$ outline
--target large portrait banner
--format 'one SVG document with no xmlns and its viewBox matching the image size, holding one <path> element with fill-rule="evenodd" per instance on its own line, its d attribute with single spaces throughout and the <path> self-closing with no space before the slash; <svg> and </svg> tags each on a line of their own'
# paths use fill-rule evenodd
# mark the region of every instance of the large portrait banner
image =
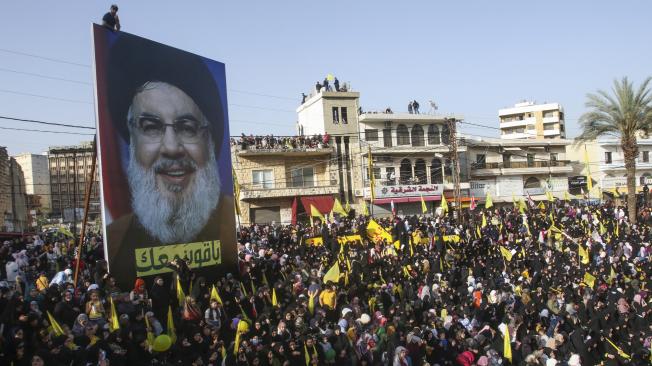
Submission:
<svg viewBox="0 0 652 366">
<path fill-rule="evenodd" d="M 98 25 L 93 25 L 97 125 L 105 256 L 110 271 L 122 288 L 130 288 L 137 276 L 145 278 L 155 275 L 164 275 L 173 271 L 171 264 L 175 259 L 184 259 L 189 267 L 210 280 L 236 269 L 236 236 L 226 91 L 225 67 L 222 63 L 124 32 L 114 32 Z"/>
</svg>

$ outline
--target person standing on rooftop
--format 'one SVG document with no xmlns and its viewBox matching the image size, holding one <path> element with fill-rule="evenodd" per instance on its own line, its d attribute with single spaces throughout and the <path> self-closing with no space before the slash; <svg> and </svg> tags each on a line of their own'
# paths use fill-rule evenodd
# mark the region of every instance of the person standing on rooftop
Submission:
<svg viewBox="0 0 652 366">
<path fill-rule="evenodd" d="M 110 11 L 105 14 L 102 19 L 102 24 L 103 26 L 115 31 L 119 31 L 121 27 L 120 24 L 119 18 L 117 14 L 118 10 L 118 6 L 114 4 L 110 6 Z"/>
</svg>

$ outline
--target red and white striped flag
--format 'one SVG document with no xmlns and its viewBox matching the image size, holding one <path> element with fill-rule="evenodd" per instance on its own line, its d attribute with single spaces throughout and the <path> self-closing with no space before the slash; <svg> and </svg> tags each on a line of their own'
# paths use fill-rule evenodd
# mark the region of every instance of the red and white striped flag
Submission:
<svg viewBox="0 0 652 366">
<path fill-rule="evenodd" d="M 470 210 L 472 211 L 476 209 L 477 205 L 477 202 L 474 196 L 472 195 L 470 206 Z"/>
<path fill-rule="evenodd" d="M 391 210 L 393 215 L 396 216 L 396 210 L 395 205 L 393 200 L 391 200 Z"/>
</svg>

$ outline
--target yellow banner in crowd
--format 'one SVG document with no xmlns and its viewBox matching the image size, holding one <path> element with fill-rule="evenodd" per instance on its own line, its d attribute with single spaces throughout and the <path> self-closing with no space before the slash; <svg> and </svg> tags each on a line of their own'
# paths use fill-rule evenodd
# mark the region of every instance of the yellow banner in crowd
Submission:
<svg viewBox="0 0 652 366">
<path fill-rule="evenodd" d="M 459 243 L 460 239 L 460 236 L 458 235 L 444 235 L 443 237 L 443 241 L 446 242 Z"/>
<path fill-rule="evenodd" d="M 362 243 L 362 239 L 360 235 L 351 235 L 347 236 L 343 236 L 337 237 L 338 242 L 342 245 L 348 242 L 358 242 Z M 322 237 L 314 237 L 312 238 L 306 239 L 305 242 L 307 245 L 311 245 L 318 246 L 323 245 L 323 241 Z"/>
<path fill-rule="evenodd" d="M 137 276 L 149 276 L 173 271 L 166 265 L 176 258 L 182 259 L 186 260 L 189 267 L 193 269 L 201 268 L 221 264 L 221 243 L 218 239 L 213 241 L 209 241 L 172 245 L 135 249 L 136 267 Z"/>
</svg>

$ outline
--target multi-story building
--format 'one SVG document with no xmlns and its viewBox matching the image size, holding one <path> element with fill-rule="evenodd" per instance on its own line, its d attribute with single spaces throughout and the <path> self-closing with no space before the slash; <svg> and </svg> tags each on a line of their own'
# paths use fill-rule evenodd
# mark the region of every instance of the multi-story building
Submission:
<svg viewBox="0 0 652 366">
<path fill-rule="evenodd" d="M 565 130 L 564 112 L 562 106 L 558 103 L 551 103 L 537 104 L 533 102 L 524 102 L 515 104 L 512 108 L 499 109 L 501 139 L 565 139 L 566 135 Z"/>
<path fill-rule="evenodd" d="M 26 200 L 25 181 L 23 173 L 20 166 L 15 159 L 8 156 L 7 151 L 5 147 L 0 147 L 0 232 L 22 232 L 28 229 Z"/>
<path fill-rule="evenodd" d="M 241 224 L 258 223 L 294 223 L 298 220 L 308 220 L 311 204 L 325 215 L 332 207 L 335 197 L 339 196 L 342 185 L 338 184 L 338 168 L 335 148 L 330 141 L 324 141 L 324 135 L 312 137 L 302 136 L 288 137 L 268 136 L 239 141 L 232 145 L 232 159 L 235 173 L 241 190 L 240 194 Z"/>
<path fill-rule="evenodd" d="M 598 198 L 616 198 L 621 195 L 627 194 L 626 170 L 624 164 L 624 156 L 620 140 L 616 138 L 599 138 L 598 140 L 584 143 L 574 144 L 569 150 L 569 154 L 577 163 L 573 172 L 578 181 L 583 181 L 583 186 L 586 187 L 586 176 L 590 175 L 593 182 L 594 190 L 600 190 L 603 195 L 599 195 L 597 191 L 592 193 Z M 650 158 L 652 150 L 652 138 L 638 138 L 637 142 L 639 150 L 639 154 L 636 160 L 636 178 L 637 192 L 642 192 L 644 185 L 652 186 L 652 162 Z"/>
<path fill-rule="evenodd" d="M 533 200 L 546 200 L 546 192 L 550 191 L 556 198 L 564 198 L 564 192 L 568 190 L 568 174 L 573 172 L 573 167 L 566 154 L 566 148 L 572 141 L 562 139 L 542 140 L 514 140 L 492 139 L 466 136 L 464 140 L 467 146 L 470 165 L 470 194 L 481 201 L 490 193 L 494 202 L 512 202 L 514 197 L 518 198 L 529 195 Z"/>
<path fill-rule="evenodd" d="M 88 179 L 91 172 L 93 153 L 92 142 L 85 142 L 74 146 L 60 146 L 50 147 L 48 152 L 51 190 L 52 217 L 61 218 L 65 222 L 80 223 L 83 217 L 84 202 Z M 89 211 L 89 219 L 93 220 L 100 216 L 99 175 L 99 169 L 96 168 L 91 188 Z"/>
<path fill-rule="evenodd" d="M 43 155 L 27 153 L 23 153 L 15 156 L 16 160 L 21 167 L 25 178 L 25 186 L 28 197 L 28 210 L 30 214 L 49 213 L 51 209 L 50 175 L 47 155 Z"/>
<path fill-rule="evenodd" d="M 371 154 L 375 186 L 374 190 L 375 196 L 372 207 L 375 215 L 390 215 L 392 202 L 398 214 L 416 214 L 422 212 L 421 197 L 433 209 L 438 206 L 444 194 L 450 202 L 454 196 L 453 174 L 454 168 L 450 153 L 451 138 L 447 117 L 461 120 L 462 116 L 444 116 L 424 114 L 392 113 L 364 113 L 359 116 L 359 127 L 361 143 L 361 153 L 357 164 L 364 179 L 364 190 L 356 190 L 356 196 L 372 203 L 368 164 L 369 152 Z M 467 147 L 460 143 L 458 147 L 458 154 L 460 166 L 460 185 L 463 201 L 468 200 L 469 185 L 466 152 Z"/>
</svg>

